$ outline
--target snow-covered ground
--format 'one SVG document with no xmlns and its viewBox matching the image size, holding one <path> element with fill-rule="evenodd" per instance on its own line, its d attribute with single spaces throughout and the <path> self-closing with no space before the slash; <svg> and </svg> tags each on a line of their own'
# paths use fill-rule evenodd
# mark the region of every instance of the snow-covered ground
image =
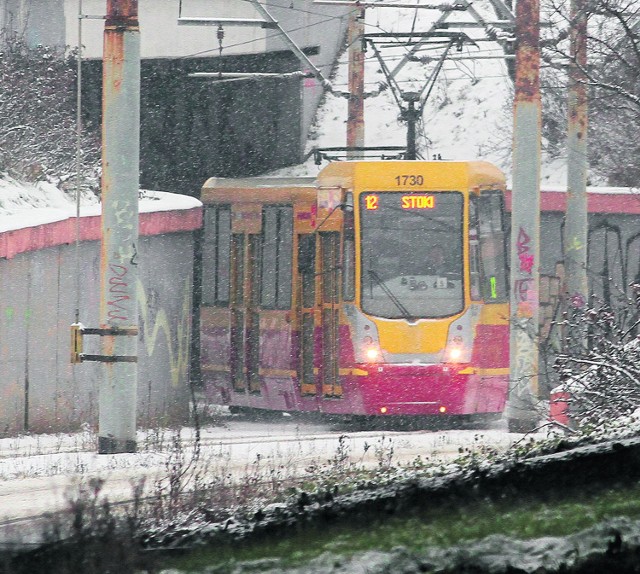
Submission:
<svg viewBox="0 0 640 574">
<path fill-rule="evenodd" d="M 465 453 L 479 452 L 488 447 L 503 451 L 515 442 L 523 440 L 522 435 L 508 433 L 502 421 L 485 430 L 415 431 L 411 432 L 377 431 L 346 432 L 326 424 L 305 422 L 289 416 L 267 422 L 227 416 L 221 419 L 222 425 L 202 428 L 198 466 L 190 471 L 241 481 L 249 476 L 280 477 L 307 476 L 311 468 L 315 471 L 337 464 L 371 468 L 381 464 L 408 466 L 418 460 L 445 464 Z M 93 477 L 105 480 L 101 495 L 113 501 L 131 500 L 134 486 L 144 478 L 148 495 L 159 485 L 166 487 L 171 467 L 176 461 L 175 432 L 168 430 L 138 432 L 138 454 L 97 455 L 95 433 L 87 431 L 70 434 L 23 436 L 0 439 L 0 544 L 23 540 L 26 532 L 30 541 L 37 541 L 43 533 L 32 525 L 34 519 L 48 513 L 68 510 L 70 502 Z M 192 460 L 194 449 L 194 428 L 185 428 L 180 431 L 181 456 L 185 464 Z"/>
</svg>

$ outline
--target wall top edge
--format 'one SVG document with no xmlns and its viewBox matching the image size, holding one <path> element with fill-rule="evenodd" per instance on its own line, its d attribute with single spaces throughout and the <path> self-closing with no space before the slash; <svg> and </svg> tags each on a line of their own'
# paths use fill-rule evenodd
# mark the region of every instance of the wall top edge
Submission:
<svg viewBox="0 0 640 574">
<path fill-rule="evenodd" d="M 77 240 L 84 241 L 98 241 L 101 237 L 101 218 L 99 213 L 95 214 L 85 214 L 77 221 L 75 216 L 42 223 L 33 223 L 32 225 L 15 229 L 0 231 L 0 258 L 9 259 L 20 253 L 28 252 L 73 243 Z M 190 208 L 159 211 L 141 211 L 139 217 L 139 236 L 161 235 L 170 233 L 191 232 L 201 228 L 202 224 L 202 207 L 198 205 Z"/>
</svg>

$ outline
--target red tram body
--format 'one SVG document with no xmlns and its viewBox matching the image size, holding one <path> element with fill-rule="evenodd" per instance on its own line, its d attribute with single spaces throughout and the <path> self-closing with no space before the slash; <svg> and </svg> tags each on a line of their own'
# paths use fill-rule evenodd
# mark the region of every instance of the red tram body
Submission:
<svg viewBox="0 0 640 574">
<path fill-rule="evenodd" d="M 234 407 L 356 415 L 498 415 L 504 408 L 508 383 L 508 302 L 504 205 L 505 180 L 500 170 L 485 162 L 364 161 L 331 163 L 314 179 L 255 178 L 244 180 L 210 179 L 201 190 L 205 212 L 202 251 L 202 289 L 200 313 L 200 359 L 204 389 L 210 401 Z"/>
</svg>

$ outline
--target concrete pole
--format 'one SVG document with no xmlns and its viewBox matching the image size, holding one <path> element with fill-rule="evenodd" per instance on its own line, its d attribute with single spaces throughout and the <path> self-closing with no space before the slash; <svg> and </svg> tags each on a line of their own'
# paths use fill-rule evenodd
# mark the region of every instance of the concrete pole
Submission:
<svg viewBox="0 0 640 574">
<path fill-rule="evenodd" d="M 356 6 L 350 15 L 348 27 L 349 84 L 348 89 L 349 93 L 348 104 L 347 135 L 347 148 L 364 147 L 365 143 L 364 110 L 364 59 L 363 38 L 365 30 L 365 10 Z M 357 159 L 358 152 L 348 150 L 347 155 L 348 159 Z"/>
<path fill-rule="evenodd" d="M 572 25 L 570 38 L 571 61 L 569 70 L 567 153 L 567 202 L 564 235 L 564 253 L 567 300 L 570 312 L 578 322 L 577 314 L 584 308 L 588 300 L 587 259 L 588 226 L 587 195 L 587 137 L 588 119 L 586 77 L 584 72 L 587 62 L 587 17 L 583 0 L 571 0 L 571 19 Z M 580 350 L 586 348 L 586 329 L 574 323 L 568 335 L 570 345 L 573 350 Z"/>
<path fill-rule="evenodd" d="M 107 0 L 107 15 L 105 23 L 103 67 L 102 164 L 102 224 L 100 325 L 106 334 L 101 339 L 104 358 L 104 375 L 100 388 L 98 453 L 136 452 L 137 363 L 137 335 L 109 334 L 128 330 L 137 334 L 138 309 L 136 291 L 138 255 L 139 134 L 140 98 L 140 44 L 137 0 Z"/>
<path fill-rule="evenodd" d="M 524 432 L 534 429 L 539 418 L 534 409 L 534 398 L 538 393 L 539 282 L 540 180 L 541 101 L 540 97 L 539 0 L 518 0 L 516 7 L 516 68 L 514 114 L 513 165 L 511 244 L 510 346 L 510 384 L 506 413 L 510 431 Z"/>
</svg>

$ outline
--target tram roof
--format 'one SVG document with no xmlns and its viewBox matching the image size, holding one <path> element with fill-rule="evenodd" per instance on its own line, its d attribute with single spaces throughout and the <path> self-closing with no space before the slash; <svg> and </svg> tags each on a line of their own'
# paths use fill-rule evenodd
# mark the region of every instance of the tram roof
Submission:
<svg viewBox="0 0 640 574">
<path fill-rule="evenodd" d="M 238 178 L 228 178 L 212 177 L 207 180 L 203 187 L 220 188 L 244 188 L 267 187 L 302 187 L 313 186 L 316 179 L 315 177 L 279 177 L 262 176 L 258 177 Z"/>
<path fill-rule="evenodd" d="M 264 177 L 240 178 L 222 178 L 212 177 L 206 181 L 201 191 L 201 200 L 205 203 L 213 203 L 238 201 L 252 203 L 275 203 L 294 200 L 294 196 L 298 199 L 314 200 L 316 192 L 316 177 Z"/>
<path fill-rule="evenodd" d="M 427 177 L 434 178 L 441 184 L 470 188 L 479 185 L 483 185 L 489 182 L 501 185 L 505 184 L 505 177 L 502 171 L 493 164 L 485 161 L 459 161 L 439 160 L 435 161 L 413 160 L 366 160 L 362 161 L 346 161 L 329 163 L 318 175 L 318 180 L 322 185 L 345 184 L 350 187 L 354 187 L 354 180 L 358 183 L 357 187 L 367 187 L 380 181 L 380 175 L 386 175 L 404 173 L 423 174 Z"/>
<path fill-rule="evenodd" d="M 369 162 L 337 162 L 329 164 L 330 168 L 326 168 L 318 175 L 326 177 L 272 177 L 266 176 L 246 178 L 220 178 L 214 177 L 207 180 L 203 186 L 201 198 L 203 202 L 223 202 L 237 200 L 249 202 L 273 202 L 290 201 L 294 195 L 299 199 L 313 199 L 318 181 L 335 175 L 353 177 L 357 164 L 382 163 L 371 161 Z M 614 187 L 591 187 L 587 188 L 589 213 L 614 213 L 634 215 L 640 215 L 640 188 Z M 541 189 L 541 212 L 566 212 L 566 185 L 543 185 Z M 484 171 L 493 165 L 486 162 L 440 162 L 438 164 L 451 163 L 468 164 L 470 169 Z M 511 189 L 506 190 L 506 207 L 511 212 Z M 261 194 L 260 190 L 269 190 L 268 194 Z"/>
</svg>

